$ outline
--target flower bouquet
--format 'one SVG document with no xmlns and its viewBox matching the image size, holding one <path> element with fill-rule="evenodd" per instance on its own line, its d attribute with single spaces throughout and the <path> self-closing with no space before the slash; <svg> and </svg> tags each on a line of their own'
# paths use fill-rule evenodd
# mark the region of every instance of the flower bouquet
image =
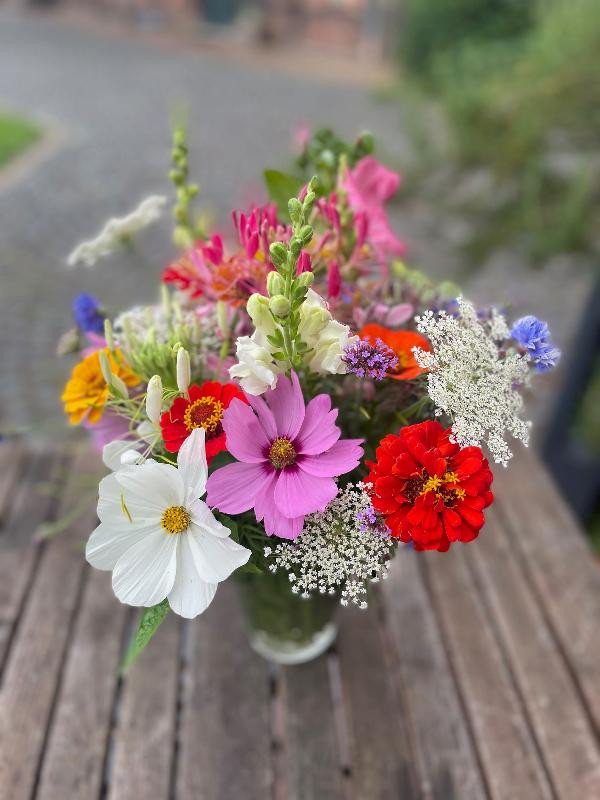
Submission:
<svg viewBox="0 0 600 800">
<path fill-rule="evenodd" d="M 385 205 L 398 188 L 399 177 L 373 158 L 373 138 L 365 134 L 349 145 L 326 129 L 304 138 L 294 173 L 264 172 L 270 202 L 233 215 L 236 242 L 226 245 L 218 233 L 208 234 L 192 212 L 197 187 L 189 182 L 185 137 L 180 129 L 175 135 L 171 176 L 176 191 L 174 240 L 181 252 L 163 272 L 162 302 L 109 316 L 91 296 L 80 295 L 73 304 L 76 327 L 62 338 L 62 349 L 81 354 L 61 397 L 70 423 L 88 428 L 102 452 L 109 474 L 99 483 L 98 526 L 87 541 L 86 558 L 95 568 L 111 571 L 114 593 L 122 603 L 145 608 L 126 661 L 132 663 L 169 611 L 190 619 L 208 610 L 220 582 L 235 577 L 252 645 L 264 656 L 292 664 L 314 658 L 334 640 L 337 605 L 367 606 L 371 584 L 384 577 L 398 549 L 441 551 L 475 540 L 484 525 L 484 511 L 492 502 L 492 472 L 483 448 L 504 467 L 512 456 L 508 437 L 528 442 L 529 424 L 521 418 L 522 392 L 533 372 L 550 369 L 560 357 L 544 322 L 528 316 L 510 326 L 497 308 L 474 308 L 451 283 L 436 285 L 400 260 L 405 248 L 390 227 Z M 126 217 L 109 221 L 99 236 L 76 247 L 69 262 L 91 265 L 158 215 L 165 199 L 152 197 Z"/>
</svg>

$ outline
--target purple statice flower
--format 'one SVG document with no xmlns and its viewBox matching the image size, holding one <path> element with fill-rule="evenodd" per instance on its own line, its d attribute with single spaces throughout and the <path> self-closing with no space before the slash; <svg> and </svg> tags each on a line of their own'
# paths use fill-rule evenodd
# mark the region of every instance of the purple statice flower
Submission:
<svg viewBox="0 0 600 800">
<path fill-rule="evenodd" d="M 101 313 L 99 304 L 93 296 L 85 293 L 81 293 L 74 298 L 72 306 L 73 316 L 78 328 L 85 333 L 90 333 L 103 334 L 105 316 Z"/>
<path fill-rule="evenodd" d="M 527 353 L 539 372 L 545 372 L 555 367 L 562 352 L 553 344 L 547 323 L 532 315 L 528 315 L 517 320 L 512 327 L 511 336 Z"/>
<path fill-rule="evenodd" d="M 356 520 L 360 531 L 365 534 L 371 533 L 375 533 L 384 537 L 389 537 L 390 533 L 381 514 L 378 513 L 372 505 L 369 505 L 358 511 L 356 515 Z"/>
<path fill-rule="evenodd" d="M 342 360 L 346 365 L 349 371 L 361 378 L 371 378 L 377 381 L 384 379 L 387 373 L 393 370 L 398 365 L 398 359 L 394 352 L 378 338 L 374 346 L 367 341 L 361 340 L 355 344 L 346 346 Z"/>
</svg>

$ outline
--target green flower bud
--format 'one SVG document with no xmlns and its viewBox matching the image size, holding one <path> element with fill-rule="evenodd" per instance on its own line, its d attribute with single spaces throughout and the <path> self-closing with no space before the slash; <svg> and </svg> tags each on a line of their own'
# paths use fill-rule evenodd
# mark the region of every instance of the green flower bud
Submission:
<svg viewBox="0 0 600 800">
<path fill-rule="evenodd" d="M 301 240 L 297 237 L 293 237 L 290 242 L 290 250 L 294 258 L 298 257 L 302 249 L 303 244 Z"/>
<path fill-rule="evenodd" d="M 286 261 L 287 257 L 287 250 L 284 244 L 280 242 L 273 242 L 269 247 L 271 258 L 275 266 L 280 266 Z"/>
<path fill-rule="evenodd" d="M 177 225 L 174 230 L 173 235 L 173 241 L 176 246 L 182 248 L 186 248 L 190 247 L 193 243 L 192 238 L 187 228 L 183 225 Z"/>
<path fill-rule="evenodd" d="M 314 281 L 314 273 L 310 272 L 303 272 L 295 279 L 297 284 L 307 288 L 311 286 Z"/>
<path fill-rule="evenodd" d="M 311 240 L 313 235 L 313 229 L 311 225 L 304 225 L 300 230 L 298 234 L 303 243 L 303 245 L 307 245 Z"/>
<path fill-rule="evenodd" d="M 229 333 L 229 322 L 227 312 L 227 307 L 224 301 L 219 300 L 216 305 L 217 322 L 218 324 L 219 330 L 223 338 L 227 337 Z"/>
<path fill-rule="evenodd" d="M 290 301 L 284 296 L 279 294 L 270 298 L 268 305 L 274 315 L 281 318 L 285 318 L 289 314 L 290 308 Z"/>
<path fill-rule="evenodd" d="M 256 329 L 262 331 L 267 334 L 271 333 L 274 325 L 269 309 L 269 299 L 255 292 L 248 300 L 246 308 Z"/>
<path fill-rule="evenodd" d="M 298 225 L 302 220 L 302 214 L 303 210 L 302 205 L 297 198 L 291 198 L 288 203 L 288 210 L 293 224 Z"/>
<path fill-rule="evenodd" d="M 274 271 L 270 271 L 267 277 L 267 289 L 268 293 L 271 297 L 275 295 L 282 294 L 284 291 L 285 284 L 284 280 L 278 272 Z"/>
<path fill-rule="evenodd" d="M 108 318 L 104 320 L 104 333 L 107 345 L 110 351 L 114 351 L 115 345 L 113 334 L 112 327 L 110 320 Z"/>
</svg>

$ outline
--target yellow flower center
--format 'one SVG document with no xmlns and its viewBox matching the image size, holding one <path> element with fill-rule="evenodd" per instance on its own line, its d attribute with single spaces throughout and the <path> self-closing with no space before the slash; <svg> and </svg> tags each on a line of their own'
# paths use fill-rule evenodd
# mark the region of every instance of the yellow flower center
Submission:
<svg viewBox="0 0 600 800">
<path fill-rule="evenodd" d="M 291 441 L 286 437 L 278 437 L 273 442 L 269 450 L 269 459 L 273 465 L 278 469 L 282 469 L 295 463 L 297 455 L 296 451 Z"/>
<path fill-rule="evenodd" d="M 222 403 L 214 398 L 209 396 L 204 396 L 191 403 L 186 410 L 184 416 L 184 422 L 189 432 L 196 428 L 203 427 L 208 434 L 214 434 L 220 423 L 223 416 L 224 408 Z"/>
<path fill-rule="evenodd" d="M 420 490 L 419 494 L 423 495 L 430 491 L 435 492 L 438 497 L 447 499 L 452 496 L 447 494 L 452 491 L 458 500 L 462 500 L 466 496 L 466 492 L 461 486 L 447 487 L 446 484 L 455 484 L 459 483 L 458 475 L 454 472 L 448 471 L 442 477 L 436 476 L 430 476 L 424 481 Z"/>
<path fill-rule="evenodd" d="M 182 506 L 171 506 L 166 509 L 163 514 L 161 520 L 161 524 L 167 534 L 179 534 L 185 531 L 189 528 L 191 521 L 190 515 L 186 508 Z"/>
</svg>

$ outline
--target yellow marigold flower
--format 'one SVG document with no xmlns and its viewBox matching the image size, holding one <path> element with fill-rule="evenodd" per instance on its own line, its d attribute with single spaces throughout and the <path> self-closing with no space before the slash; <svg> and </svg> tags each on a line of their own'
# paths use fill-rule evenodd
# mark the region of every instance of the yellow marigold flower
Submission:
<svg viewBox="0 0 600 800">
<path fill-rule="evenodd" d="M 64 409 L 72 425 L 79 424 L 85 419 L 92 424 L 97 423 L 102 416 L 109 393 L 109 388 L 102 374 L 100 363 L 100 349 L 86 357 L 74 367 L 70 378 L 65 387 L 61 398 L 64 405 Z M 116 359 L 106 347 L 103 352 L 106 353 L 112 372 L 124 381 L 127 386 L 134 386 L 140 383 L 140 379 L 127 367 L 120 351 L 116 350 Z"/>
</svg>

